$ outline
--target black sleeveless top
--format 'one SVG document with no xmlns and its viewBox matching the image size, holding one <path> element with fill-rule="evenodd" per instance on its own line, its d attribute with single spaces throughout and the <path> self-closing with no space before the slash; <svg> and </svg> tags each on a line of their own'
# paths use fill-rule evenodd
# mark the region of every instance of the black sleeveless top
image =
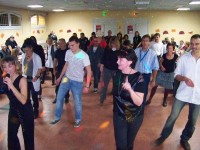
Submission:
<svg viewBox="0 0 200 150">
<path fill-rule="evenodd" d="M 178 55 L 176 54 L 175 53 L 173 59 L 169 60 L 169 58 L 168 60 L 166 54 L 167 53 L 163 54 L 162 59 L 163 57 L 163 63 L 162 64 L 165 69 L 166 69 L 165 72 L 168 73 L 174 72 L 177 58 L 178 58 Z"/>
<path fill-rule="evenodd" d="M 16 97 L 12 91 L 12 90 L 7 89 L 6 93 L 9 99 L 10 103 L 10 109 L 13 110 L 23 110 L 25 106 L 26 107 L 28 105 L 32 104 L 31 103 L 29 99 L 28 97 L 28 99 L 26 103 L 26 104 L 23 105 Z M 24 76 L 20 75 L 15 79 L 15 81 L 13 83 L 14 86 L 20 93 L 21 91 L 19 87 L 19 85 L 21 78 Z M 28 90 L 28 87 L 27 88 Z"/>
<path fill-rule="evenodd" d="M 122 83 L 126 82 L 125 81 L 126 76 L 128 76 L 128 80 L 131 85 L 132 89 L 136 92 L 144 93 L 145 91 L 145 83 L 143 77 L 140 72 L 137 72 L 133 74 L 124 74 L 120 71 L 118 71 L 115 76 L 114 79 L 113 94 L 114 106 L 113 111 L 118 113 L 119 116 L 123 119 L 129 122 L 133 121 L 135 117 L 141 115 L 143 111 L 144 107 L 142 105 L 140 106 L 135 105 L 128 91 L 122 89 Z"/>
</svg>

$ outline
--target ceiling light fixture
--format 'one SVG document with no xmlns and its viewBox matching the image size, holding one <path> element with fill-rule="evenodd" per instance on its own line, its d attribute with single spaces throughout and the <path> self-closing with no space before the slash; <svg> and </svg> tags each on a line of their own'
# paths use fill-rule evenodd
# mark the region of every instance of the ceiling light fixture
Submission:
<svg viewBox="0 0 200 150">
<path fill-rule="evenodd" d="M 144 1 L 139 0 L 135 0 L 135 4 L 138 5 L 149 5 L 150 1 L 151 0 L 142 0 Z"/>
<path fill-rule="evenodd" d="M 199 5 L 200 3 L 200 1 L 196 0 L 198 1 L 192 1 L 188 4 L 193 5 Z"/>
<path fill-rule="evenodd" d="M 29 5 L 26 7 L 33 8 L 42 8 L 44 6 L 40 5 Z"/>
<path fill-rule="evenodd" d="M 189 8 L 178 8 L 177 10 L 182 11 L 186 11 L 191 9 Z"/>
<path fill-rule="evenodd" d="M 61 9 L 53 9 L 53 11 L 58 12 L 63 12 L 65 10 Z"/>
</svg>

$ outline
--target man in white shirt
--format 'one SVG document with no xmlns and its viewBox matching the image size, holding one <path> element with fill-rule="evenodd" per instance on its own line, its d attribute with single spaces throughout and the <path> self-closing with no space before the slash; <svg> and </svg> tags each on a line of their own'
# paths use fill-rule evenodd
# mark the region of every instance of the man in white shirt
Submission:
<svg viewBox="0 0 200 150">
<path fill-rule="evenodd" d="M 175 98 L 171 113 L 167 120 L 159 138 L 155 141 L 155 144 L 158 145 L 162 144 L 165 140 L 171 133 L 173 129 L 173 127 L 179 115 L 179 114 L 185 105 L 188 104 L 189 106 L 189 115 L 187 123 L 182 133 L 180 143 L 182 147 L 186 150 L 191 150 L 190 145 L 188 141 L 192 136 L 195 129 L 195 127 L 197 120 L 199 116 L 200 106 L 200 80 L 199 76 L 200 72 L 200 40 L 200 34 L 196 34 L 191 37 L 190 43 L 191 41 L 191 53 L 186 54 L 180 57 L 179 61 L 178 59 L 177 67 L 175 71 L 175 76 L 176 80 L 180 81 L 180 85 L 177 91 L 176 98 Z"/>
<path fill-rule="evenodd" d="M 75 122 L 74 127 L 79 127 L 82 119 L 82 89 L 84 93 L 88 93 L 91 77 L 91 72 L 90 61 L 88 56 L 84 51 L 79 48 L 79 40 L 77 37 L 73 36 L 69 39 L 69 45 L 70 49 L 66 52 L 65 57 L 65 64 L 59 77 L 56 81 L 57 86 L 60 83 L 56 99 L 57 99 L 56 105 L 55 116 L 54 120 L 50 124 L 55 124 L 60 121 L 63 109 L 63 104 L 64 98 L 68 90 L 71 90 L 74 99 L 75 117 Z M 84 68 L 86 69 L 87 73 L 87 79 L 86 84 L 83 89 Z"/>
<path fill-rule="evenodd" d="M 154 41 L 151 42 L 150 47 L 153 51 L 155 51 L 158 57 L 158 58 L 162 56 L 164 52 L 163 53 L 164 49 L 164 46 L 162 42 L 160 42 L 160 34 L 158 33 L 157 32 L 154 36 Z"/>
</svg>

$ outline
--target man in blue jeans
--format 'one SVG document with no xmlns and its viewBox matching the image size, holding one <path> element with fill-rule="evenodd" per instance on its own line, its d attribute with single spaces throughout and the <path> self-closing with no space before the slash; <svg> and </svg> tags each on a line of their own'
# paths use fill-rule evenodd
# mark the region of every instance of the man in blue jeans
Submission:
<svg viewBox="0 0 200 150">
<path fill-rule="evenodd" d="M 191 137 L 192 137 L 199 114 L 200 108 L 200 80 L 199 76 L 200 72 L 200 35 L 196 34 L 191 37 L 190 43 L 191 41 L 191 52 L 180 57 L 179 61 L 178 59 L 177 67 L 175 71 L 175 79 L 179 81 L 180 81 L 180 85 L 177 91 L 176 98 L 175 98 L 171 113 L 167 120 L 159 138 L 155 141 L 155 144 L 158 145 L 162 144 L 165 140 L 171 133 L 173 129 L 173 127 L 181 111 L 186 104 L 190 105 L 189 106 L 189 112 L 187 124 L 182 132 L 180 143 L 182 147 L 186 150 L 191 150 L 190 145 L 188 142 Z"/>
<path fill-rule="evenodd" d="M 71 90 L 74 99 L 75 115 L 75 122 L 74 127 L 79 127 L 82 119 L 82 88 L 84 93 L 88 93 L 91 76 L 91 72 L 90 61 L 88 56 L 84 51 L 79 48 L 79 41 L 77 37 L 73 36 L 69 39 L 69 44 L 70 50 L 67 51 L 65 55 L 65 60 L 66 62 L 62 70 L 60 77 L 56 80 L 56 82 L 57 86 L 60 82 L 60 86 L 58 90 L 57 97 L 55 116 L 54 120 L 50 124 L 55 124 L 60 121 L 63 108 L 64 98 L 68 90 Z M 87 79 L 86 84 L 83 89 L 83 87 L 84 67 L 87 71 Z"/>
</svg>

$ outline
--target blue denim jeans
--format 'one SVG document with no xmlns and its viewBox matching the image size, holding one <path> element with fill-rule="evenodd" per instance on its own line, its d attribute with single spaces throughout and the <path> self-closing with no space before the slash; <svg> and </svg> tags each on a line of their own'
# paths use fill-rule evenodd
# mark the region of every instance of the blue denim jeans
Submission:
<svg viewBox="0 0 200 150">
<path fill-rule="evenodd" d="M 182 133 L 181 138 L 184 141 L 188 141 L 192 136 L 195 129 L 195 126 L 199 115 L 200 105 L 193 104 L 184 102 L 179 100 L 175 98 L 171 113 L 167 120 L 163 129 L 161 133 L 161 135 L 162 137 L 167 138 L 171 133 L 173 129 L 175 123 L 181 111 L 186 104 L 190 105 L 189 106 L 189 111 L 188 120 L 186 125 Z"/>
<path fill-rule="evenodd" d="M 83 82 L 79 82 L 77 81 L 71 80 L 68 78 L 64 76 L 63 79 L 62 79 L 58 90 L 57 97 L 55 116 L 55 120 L 61 119 L 62 112 L 63 110 L 64 98 L 68 90 L 71 90 L 73 97 L 74 101 L 75 117 L 75 121 L 81 121 L 82 117 L 82 94 Z"/>
</svg>

